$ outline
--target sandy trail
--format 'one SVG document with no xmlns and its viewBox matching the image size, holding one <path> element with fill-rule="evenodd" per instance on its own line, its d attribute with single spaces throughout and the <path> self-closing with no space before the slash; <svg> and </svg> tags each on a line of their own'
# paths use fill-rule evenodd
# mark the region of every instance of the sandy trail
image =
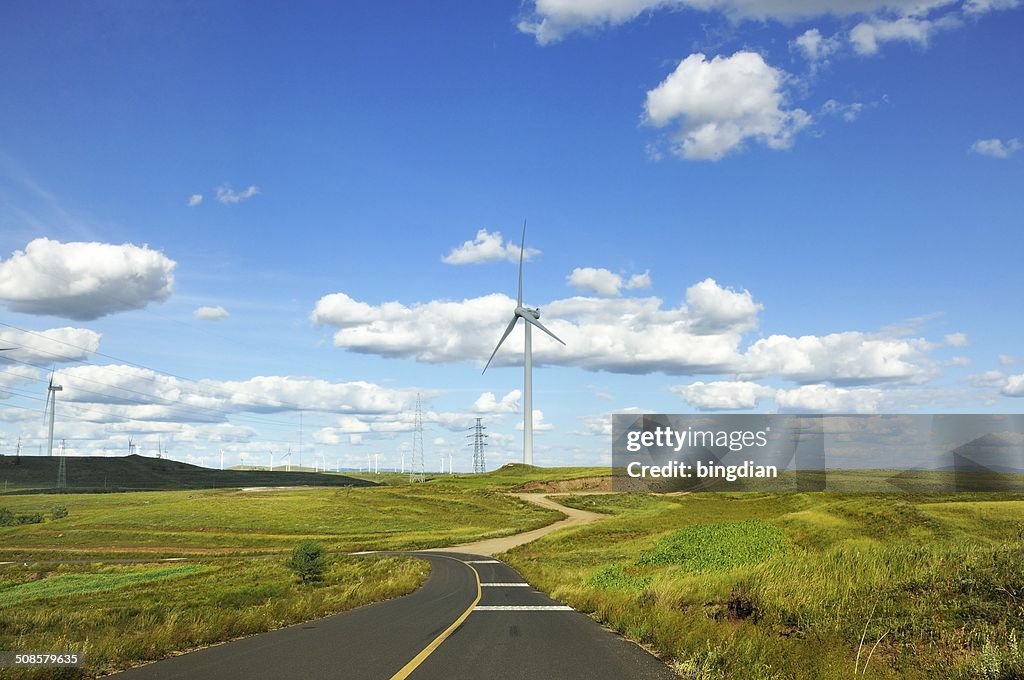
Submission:
<svg viewBox="0 0 1024 680">
<path fill-rule="evenodd" d="M 432 548 L 430 552 L 456 552 L 492 556 L 538 539 L 554 531 L 573 527 L 608 518 L 608 515 L 571 508 L 560 504 L 552 498 L 556 496 L 583 495 L 588 492 L 552 494 L 518 493 L 513 495 L 525 501 L 547 508 L 557 510 L 567 517 L 549 525 L 529 531 L 504 537 L 488 539 L 441 548 Z"/>
</svg>

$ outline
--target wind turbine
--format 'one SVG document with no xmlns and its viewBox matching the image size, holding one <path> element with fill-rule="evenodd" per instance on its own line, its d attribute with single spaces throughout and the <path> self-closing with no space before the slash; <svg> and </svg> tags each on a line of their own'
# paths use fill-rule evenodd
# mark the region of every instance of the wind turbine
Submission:
<svg viewBox="0 0 1024 680">
<path fill-rule="evenodd" d="M 49 381 L 46 404 L 44 406 L 44 419 L 46 406 L 50 408 L 49 421 L 48 456 L 52 456 L 53 450 L 53 437 L 54 427 L 56 392 L 64 390 L 61 385 L 54 385 L 53 378 L 53 373 L 51 370 L 51 375 Z"/>
<path fill-rule="evenodd" d="M 286 465 L 286 472 L 290 472 L 290 457 L 292 453 L 291 449 L 289 447 L 288 451 L 285 456 L 282 457 L 281 460 L 286 460 L 288 461 Z"/>
<path fill-rule="evenodd" d="M 566 343 L 540 323 L 540 309 L 523 307 L 523 262 L 525 243 L 526 222 L 524 220 L 519 266 L 517 305 L 513 311 L 512 319 L 506 328 L 489 360 L 483 369 L 482 374 L 486 371 L 501 345 L 510 334 L 521 317 L 525 321 L 524 328 L 524 417 L 523 440 L 523 464 L 533 465 L 533 420 L 532 397 L 532 353 L 531 326 L 535 326 L 563 345 Z"/>
</svg>

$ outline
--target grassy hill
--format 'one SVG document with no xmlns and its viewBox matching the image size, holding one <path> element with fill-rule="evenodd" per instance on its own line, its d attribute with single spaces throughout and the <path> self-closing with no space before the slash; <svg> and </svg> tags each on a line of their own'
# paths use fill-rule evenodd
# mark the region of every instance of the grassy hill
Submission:
<svg viewBox="0 0 1024 680">
<path fill-rule="evenodd" d="M 66 457 L 67 490 L 77 492 L 91 491 L 164 490 L 262 486 L 372 486 L 374 482 L 336 474 L 258 470 L 214 470 L 172 460 L 131 455 L 124 457 Z M 19 460 L 11 456 L 0 456 L 0 493 L 16 491 L 54 489 L 57 481 L 59 457 L 21 456 Z"/>
</svg>

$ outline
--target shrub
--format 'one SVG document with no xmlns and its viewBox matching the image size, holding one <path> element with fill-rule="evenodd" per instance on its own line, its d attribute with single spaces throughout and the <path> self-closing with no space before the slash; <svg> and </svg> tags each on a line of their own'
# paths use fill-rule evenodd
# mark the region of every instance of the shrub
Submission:
<svg viewBox="0 0 1024 680">
<path fill-rule="evenodd" d="M 64 505 L 57 505 L 52 508 L 51 512 L 53 521 L 64 518 L 68 516 L 68 508 Z"/>
<path fill-rule="evenodd" d="M 0 507 L 0 526 L 10 526 L 15 524 L 15 517 L 12 511 L 7 508 Z"/>
<path fill-rule="evenodd" d="M 322 580 L 328 566 L 328 558 L 319 542 L 312 540 L 304 540 L 293 551 L 291 558 L 286 562 L 286 566 L 296 573 L 301 583 L 305 583 Z"/>
<path fill-rule="evenodd" d="M 40 511 L 35 513 L 27 514 L 20 514 L 15 517 L 15 524 L 21 525 L 26 524 L 35 524 L 42 523 L 44 519 L 43 515 Z"/>
</svg>

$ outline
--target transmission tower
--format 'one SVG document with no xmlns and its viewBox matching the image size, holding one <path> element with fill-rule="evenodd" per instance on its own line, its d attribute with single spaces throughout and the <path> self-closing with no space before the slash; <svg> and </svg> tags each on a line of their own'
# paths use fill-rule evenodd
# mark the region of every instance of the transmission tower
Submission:
<svg viewBox="0 0 1024 680">
<path fill-rule="evenodd" d="M 424 471 L 425 467 L 423 441 L 423 432 L 422 409 L 420 395 L 417 394 L 416 408 L 414 422 L 413 444 L 412 451 L 412 458 L 410 470 L 410 482 L 421 482 L 425 481 Z"/>
<path fill-rule="evenodd" d="M 65 451 L 65 442 L 62 440 L 60 448 L 60 456 L 57 481 L 57 489 L 66 489 L 67 485 L 66 476 Z"/>
<path fill-rule="evenodd" d="M 473 440 L 474 453 L 473 458 L 473 469 L 474 473 L 482 473 L 486 472 L 485 454 L 484 448 L 487 444 L 486 440 L 488 435 L 483 432 L 486 428 L 482 423 L 482 418 L 477 417 L 474 432 L 471 436 Z"/>
</svg>

